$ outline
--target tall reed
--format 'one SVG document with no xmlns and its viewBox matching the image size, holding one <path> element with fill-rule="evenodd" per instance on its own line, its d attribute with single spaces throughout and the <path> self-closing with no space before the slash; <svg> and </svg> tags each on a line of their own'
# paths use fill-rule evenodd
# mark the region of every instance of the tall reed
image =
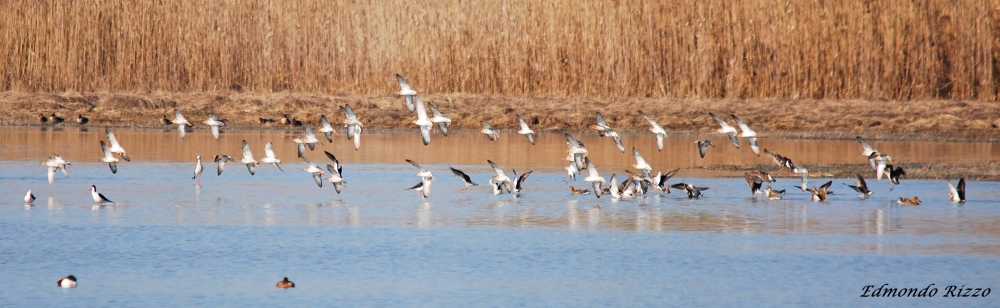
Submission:
<svg viewBox="0 0 1000 308">
<path fill-rule="evenodd" d="M 210 91 L 225 90 L 351 93 L 388 93 L 396 89 L 394 73 L 401 73 L 421 92 L 456 92 L 513 95 L 556 95 L 612 97 L 915 99 L 935 98 L 996 100 L 1000 74 L 1000 2 L 993 0 L 885 0 L 881 1 L 779 0 L 661 0 L 508 0 L 504 1 L 384 0 L 209 1 L 191 0 L 133 1 L 86 0 L 76 1 L 7 0 L 0 2 L 0 91 Z"/>
</svg>

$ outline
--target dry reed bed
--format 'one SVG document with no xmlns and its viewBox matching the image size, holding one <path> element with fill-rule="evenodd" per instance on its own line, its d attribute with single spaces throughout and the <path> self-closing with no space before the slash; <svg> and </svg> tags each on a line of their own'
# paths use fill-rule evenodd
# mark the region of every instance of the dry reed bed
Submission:
<svg viewBox="0 0 1000 308">
<path fill-rule="evenodd" d="M 212 92 L 233 89 L 255 92 L 309 92 L 365 94 L 388 93 L 396 88 L 393 73 L 402 73 L 421 91 L 429 93 L 471 93 L 508 96 L 545 95 L 621 98 L 703 98 L 920 99 L 993 100 L 997 98 L 1000 52 L 1000 5 L 996 0 L 858 1 L 751 0 L 661 1 L 552 0 L 466 1 L 314 1 L 167 0 L 163 1 L 63 1 L 11 0 L 0 3 L 0 91 Z"/>
<path fill-rule="evenodd" d="M 612 127 L 622 131 L 646 131 L 651 126 L 636 114 L 639 109 L 656 119 L 666 130 L 676 132 L 711 132 L 719 127 L 706 113 L 714 112 L 723 116 L 734 112 L 764 137 L 788 137 L 851 138 L 858 134 L 874 139 L 968 140 L 1000 140 L 1000 105 L 994 102 L 935 100 L 903 101 L 827 100 L 657 99 L 635 98 L 624 100 L 579 98 L 558 96 L 520 97 L 460 94 L 430 94 L 422 97 L 453 119 L 451 128 L 479 130 L 479 121 L 486 121 L 501 129 L 517 129 L 516 114 L 524 117 L 536 131 L 569 130 L 590 130 L 595 123 L 595 112 L 602 112 Z M 339 107 L 350 103 L 367 129 L 413 129 L 416 116 L 406 108 L 401 97 L 393 95 L 334 95 L 311 93 L 253 93 L 228 91 L 223 92 L 165 93 L 145 93 L 69 92 L 58 94 L 15 92 L 0 92 L 0 125 L 38 125 L 37 115 L 55 113 L 68 119 L 82 113 L 91 118 L 93 125 L 156 127 L 162 114 L 173 119 L 173 109 L 181 109 L 189 120 L 202 121 L 208 113 L 225 119 L 229 128 L 267 128 L 284 127 L 278 124 L 260 125 L 258 118 L 276 119 L 286 114 L 317 126 L 323 113 L 335 124 L 343 120 Z"/>
</svg>

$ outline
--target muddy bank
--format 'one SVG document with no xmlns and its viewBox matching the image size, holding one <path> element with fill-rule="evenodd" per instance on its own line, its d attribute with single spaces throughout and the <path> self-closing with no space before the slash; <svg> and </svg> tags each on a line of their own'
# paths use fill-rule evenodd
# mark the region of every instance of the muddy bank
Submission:
<svg viewBox="0 0 1000 308">
<path fill-rule="evenodd" d="M 924 163 L 902 164 L 895 164 L 905 170 L 906 174 L 901 181 L 909 179 L 939 179 L 943 181 L 947 179 L 956 180 L 963 177 L 968 180 L 985 181 L 1000 181 L 1000 163 L 993 161 L 983 164 L 930 164 Z M 833 178 L 844 179 L 851 182 L 859 173 L 869 182 L 875 181 L 875 172 L 868 164 L 811 164 L 806 166 L 810 172 L 810 186 L 814 186 Z M 719 165 L 704 167 L 691 167 L 695 169 L 726 171 L 731 171 L 734 177 L 742 177 L 744 172 L 748 170 L 760 170 L 768 172 L 775 178 L 784 178 L 797 183 L 800 175 L 792 173 L 773 164 L 742 164 L 738 165 Z M 886 181 L 885 174 L 882 181 Z"/>
<path fill-rule="evenodd" d="M 851 138 L 859 134 L 870 139 L 945 140 L 991 141 L 1000 139 L 1000 103 L 988 101 L 955 101 L 945 100 L 911 101 L 822 100 L 652 99 L 638 98 L 618 100 L 553 96 L 518 97 L 460 94 L 430 94 L 421 96 L 452 118 L 453 129 L 479 129 L 482 120 L 498 128 L 512 130 L 517 128 L 516 114 L 524 117 L 536 131 L 587 130 L 593 125 L 595 112 L 601 111 L 612 126 L 621 131 L 646 131 L 650 127 L 635 111 L 641 110 L 655 119 L 667 130 L 673 132 L 712 132 L 717 126 L 706 113 L 736 114 L 764 137 L 829 138 Z M 92 92 L 42 93 L 0 92 L 0 125 L 53 125 L 39 123 L 38 114 L 55 114 L 68 120 L 59 126 L 74 126 L 72 119 L 81 114 L 89 118 L 91 126 L 160 127 L 160 116 L 173 118 L 172 111 L 179 108 L 190 121 L 198 123 L 211 113 L 225 120 L 229 129 L 264 129 L 287 128 L 279 123 L 261 124 L 260 118 L 277 120 L 284 115 L 316 126 L 324 113 L 335 125 L 343 120 L 338 106 L 350 104 L 368 129 L 408 129 L 415 118 L 399 96 L 378 94 L 362 95 L 309 93 L 251 93 L 230 91 L 225 92 L 171 93 L 120 93 Z"/>
</svg>

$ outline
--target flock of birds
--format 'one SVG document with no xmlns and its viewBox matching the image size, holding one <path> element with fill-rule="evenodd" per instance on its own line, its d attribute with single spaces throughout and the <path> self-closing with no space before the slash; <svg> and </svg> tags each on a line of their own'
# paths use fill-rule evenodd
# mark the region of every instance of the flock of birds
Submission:
<svg viewBox="0 0 1000 308">
<path fill-rule="evenodd" d="M 649 192 L 669 194 L 671 188 L 683 190 L 690 199 L 701 198 L 709 188 L 682 182 L 667 185 L 668 180 L 679 172 L 679 168 L 653 174 L 651 166 L 633 146 L 631 152 L 635 162 L 619 184 L 617 173 L 605 179 L 588 156 L 589 152 L 583 143 L 569 133 L 565 133 L 568 165 L 565 169 L 569 180 L 574 180 L 585 171 L 582 181 L 590 183 L 592 190 L 568 187 L 572 195 L 594 194 L 598 198 L 607 194 L 615 199 L 644 198 Z M 423 144 L 430 145 L 433 126 L 445 137 L 448 133 L 447 126 L 452 120 L 432 104 L 425 104 L 416 91 L 397 73 L 400 92 L 408 109 L 417 115 L 412 123 L 418 126 Z M 312 152 L 320 142 L 310 124 L 304 124 L 303 136 L 296 136 L 292 141 L 298 144 L 297 154 L 308 166 L 302 170 L 311 175 L 318 186 L 322 188 L 324 180 L 331 183 L 339 195 L 348 182 L 342 177 L 343 166 L 330 151 L 323 151 L 331 161 L 324 170 L 304 156 L 306 146 Z M 764 148 L 763 153 L 779 166 L 779 172 L 786 169 L 801 178 L 801 184 L 795 187 L 804 192 L 810 192 L 814 201 L 826 201 L 831 192 L 832 181 L 813 187 L 808 186 L 809 170 L 785 156 Z M 890 192 L 907 173 L 900 167 L 892 165 L 892 157 L 876 150 L 864 139 L 858 135 L 857 140 L 862 148 L 861 156 L 867 159 L 879 181 L 884 176 L 890 180 Z M 738 150 L 741 145 L 740 138 L 746 138 L 755 156 L 761 153 L 757 140 L 757 133 L 735 115 L 730 115 L 736 126 L 713 113 L 708 114 L 720 127 L 717 132 L 725 135 Z M 488 181 L 493 194 L 511 193 L 516 196 L 523 190 L 522 185 L 533 171 L 518 174 L 515 169 L 511 177 L 492 160 L 486 160 L 495 173 Z M 753 198 L 774 200 L 783 198 L 785 190 L 772 189 L 770 183 L 777 181 L 767 171 L 751 170 L 744 173 Z M 111 172 L 116 175 L 120 161 L 130 162 L 130 158 L 110 128 L 106 128 L 107 142 L 101 139 L 102 162 L 108 163 Z M 276 155 L 270 142 L 264 145 L 264 158 L 256 160 L 248 143 L 244 140 L 242 144 L 242 157 L 237 162 L 245 165 L 252 177 L 261 164 L 271 164 L 283 172 L 281 161 Z M 347 137 L 358 151 L 364 125 L 357 117 L 350 105 L 340 106 Z M 429 198 L 434 174 L 414 161 L 407 159 L 407 163 L 419 170 L 415 173 L 421 181 L 407 189 L 416 191 L 421 198 Z M 601 113 L 597 112 L 595 129 L 600 137 L 609 137 L 621 152 L 627 151 L 619 134 L 610 126 Z M 58 155 L 53 155 L 41 163 L 47 168 L 48 182 L 52 184 L 58 170 L 68 177 L 67 166 L 72 164 Z M 181 139 L 194 125 L 178 110 L 174 110 L 174 118 L 161 117 L 161 124 L 177 126 Z M 656 121 L 641 111 L 636 112 L 651 125 L 650 131 L 655 135 L 658 150 L 663 151 L 663 140 L 667 133 Z M 965 202 L 965 179 L 961 178 L 956 186 L 948 181 L 950 200 L 954 202 Z M 858 173 L 855 185 L 844 184 L 860 194 L 859 198 L 867 198 L 873 194 L 862 175 Z M 209 115 L 203 123 L 209 127 L 216 140 L 226 122 L 213 115 Z M 331 144 L 337 131 L 325 116 L 321 115 L 319 130 Z M 530 144 L 535 145 L 534 132 L 523 118 L 516 115 L 520 128 L 516 133 L 525 135 Z M 227 163 L 237 161 L 225 153 L 214 156 L 217 174 L 221 176 Z M 481 121 L 481 132 L 491 141 L 498 140 L 500 132 L 485 121 Z M 464 172 L 449 166 L 450 171 L 465 182 L 464 192 L 472 186 L 479 186 Z M 709 148 L 716 145 L 710 140 L 698 140 L 695 147 L 702 159 L 706 156 Z M 114 203 L 92 185 L 91 192 L 94 202 L 101 205 Z M 198 155 L 193 177 L 199 186 L 203 170 L 202 159 Z M 47 117 L 39 114 L 39 122 L 56 124 L 66 121 L 55 114 Z M 71 275 L 57 281 L 60 287 L 76 287 L 76 278 Z M 900 205 L 919 205 L 921 201 L 916 196 L 897 200 Z M 278 122 L 287 125 L 302 126 L 302 122 L 284 115 Z M 29 189 L 23 200 L 30 206 L 36 198 Z M 276 285 L 280 288 L 295 287 L 286 277 Z M 79 114 L 75 121 L 82 126 L 90 120 Z M 261 123 L 268 123 L 274 120 L 260 118 Z"/>
</svg>

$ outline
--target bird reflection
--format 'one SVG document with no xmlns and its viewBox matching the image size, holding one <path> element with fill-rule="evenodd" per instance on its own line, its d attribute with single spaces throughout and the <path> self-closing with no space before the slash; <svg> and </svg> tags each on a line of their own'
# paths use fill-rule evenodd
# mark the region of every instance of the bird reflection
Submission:
<svg viewBox="0 0 1000 308">
<path fill-rule="evenodd" d="M 430 227 L 432 220 L 432 213 L 431 211 L 432 207 L 430 202 L 423 202 L 422 206 L 418 210 L 418 227 L 422 228 L 426 228 Z"/>
<path fill-rule="evenodd" d="M 356 226 L 360 225 L 360 211 L 358 207 L 354 206 L 347 209 L 347 224 L 350 225 Z"/>
<path fill-rule="evenodd" d="M 567 201 L 567 216 L 568 226 L 570 230 L 576 230 L 579 225 L 579 217 L 578 200 L 572 199 Z"/>
<path fill-rule="evenodd" d="M 602 210 L 600 207 L 595 207 L 587 210 L 587 214 L 588 224 L 592 230 L 600 225 Z"/>
</svg>

